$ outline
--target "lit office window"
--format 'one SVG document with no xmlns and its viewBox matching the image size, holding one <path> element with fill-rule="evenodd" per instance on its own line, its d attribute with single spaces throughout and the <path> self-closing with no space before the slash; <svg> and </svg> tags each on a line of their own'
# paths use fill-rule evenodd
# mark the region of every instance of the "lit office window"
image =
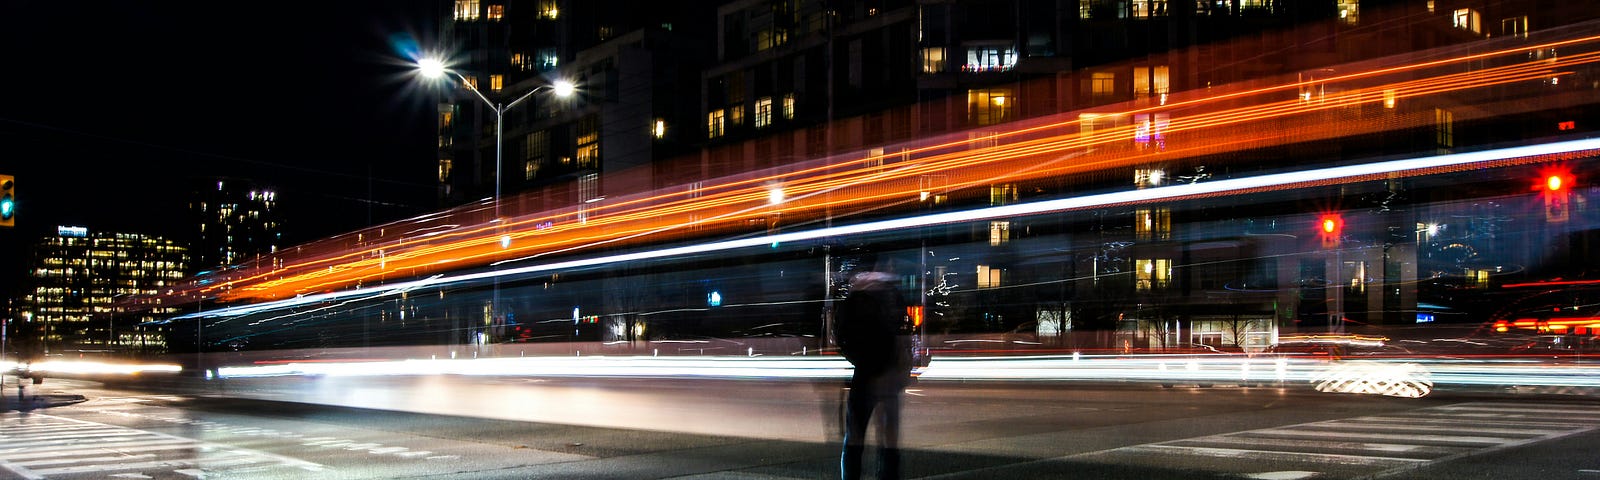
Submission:
<svg viewBox="0 0 1600 480">
<path fill-rule="evenodd" d="M 479 0 L 456 0 L 454 4 L 454 19 L 457 21 L 473 21 L 478 19 L 480 15 L 480 5 Z"/>
<path fill-rule="evenodd" d="M 1097 101 L 1106 99 L 1114 95 L 1115 91 L 1115 74 L 1112 72 L 1095 72 L 1091 74 L 1090 83 L 1090 92 L 1092 97 Z"/>
<path fill-rule="evenodd" d="M 977 287 L 981 289 L 990 288 L 994 288 L 1002 286 L 1001 277 L 1002 269 L 998 268 L 993 268 L 987 265 L 978 265 L 976 274 L 977 278 Z"/>
<path fill-rule="evenodd" d="M 504 76 L 499 74 L 490 74 L 490 89 L 493 91 L 498 91 L 503 89 Z"/>
<path fill-rule="evenodd" d="M 783 118 L 787 120 L 792 120 L 795 115 L 795 98 L 793 93 L 784 95 L 782 102 Z"/>
<path fill-rule="evenodd" d="M 771 97 L 760 97 L 755 104 L 755 111 L 754 126 L 757 128 L 763 128 L 772 124 L 772 101 Z"/>
<path fill-rule="evenodd" d="M 577 125 L 576 146 L 575 150 L 579 169 L 598 169 L 600 160 L 599 141 L 599 116 L 590 115 L 580 120 Z"/>
<path fill-rule="evenodd" d="M 558 18 L 559 12 L 558 5 L 556 0 L 542 0 L 539 4 L 539 17 L 543 19 L 550 19 L 552 20 Z"/>
<path fill-rule="evenodd" d="M 504 12 L 504 5 L 496 4 L 492 4 L 487 7 L 488 12 L 487 16 L 489 20 L 498 21 L 503 20 Z"/>
<path fill-rule="evenodd" d="M 1479 13 L 1473 9 L 1463 8 L 1454 11 L 1453 20 L 1454 27 L 1470 31 L 1474 33 L 1481 33 L 1480 18 Z"/>
<path fill-rule="evenodd" d="M 1137 188 L 1145 188 L 1162 186 L 1167 180 L 1164 170 L 1159 168 L 1139 168 L 1134 170 L 1134 183 Z"/>
<path fill-rule="evenodd" d="M 969 108 L 968 117 L 969 122 L 978 125 L 988 125 L 1000 123 L 1011 120 L 1014 108 L 1010 101 L 1011 89 L 975 89 L 968 92 L 968 104 Z"/>
<path fill-rule="evenodd" d="M 992 246 L 999 246 L 1008 242 L 1010 237 L 1010 226 L 1008 221 L 991 221 L 989 227 L 989 244 Z"/>
<path fill-rule="evenodd" d="M 1151 98 L 1161 98 L 1163 104 L 1170 88 L 1169 75 L 1169 67 L 1163 65 L 1150 67 L 1135 67 L 1133 81 L 1134 95 L 1136 99 Z"/>
<path fill-rule="evenodd" d="M 1359 0 L 1337 0 L 1338 17 L 1341 22 L 1350 25 L 1359 25 Z"/>
<path fill-rule="evenodd" d="M 538 60 L 537 68 L 541 71 L 549 71 L 555 69 L 558 65 L 559 57 L 556 48 L 545 48 L 539 50 L 537 56 Z"/>
<path fill-rule="evenodd" d="M 1132 5 L 1132 16 L 1138 18 L 1167 16 L 1167 4 L 1166 0 L 1133 0 Z"/>
<path fill-rule="evenodd" d="M 724 110 L 718 109 L 708 113 L 707 119 L 708 135 L 709 138 L 716 138 L 725 134 L 725 115 Z"/>
<path fill-rule="evenodd" d="M 1454 146 L 1453 137 L 1453 113 L 1447 110 L 1439 109 L 1435 109 L 1435 118 L 1436 140 L 1437 146 L 1444 148 L 1451 148 Z"/>
<path fill-rule="evenodd" d="M 1148 291 L 1156 289 L 1162 289 L 1167 287 L 1171 276 L 1171 259 L 1136 259 L 1135 265 L 1136 291 Z"/>
<path fill-rule="evenodd" d="M 744 125 L 745 110 L 743 105 L 735 105 L 726 109 L 728 113 L 727 114 L 729 126 L 730 125 L 735 127 Z"/>
<path fill-rule="evenodd" d="M 438 180 L 442 183 L 447 183 L 450 181 L 453 165 L 453 161 L 450 159 L 440 159 L 438 165 Z"/>
<path fill-rule="evenodd" d="M 1018 198 L 1017 188 L 1015 184 L 999 184 L 990 186 L 990 202 L 991 206 L 1000 206 L 1015 203 Z"/>
<path fill-rule="evenodd" d="M 656 139 L 661 139 L 665 138 L 666 128 L 666 123 L 664 119 L 659 118 L 654 120 L 652 130 L 652 136 Z"/>
<path fill-rule="evenodd" d="M 946 49 L 943 47 L 931 47 L 921 49 L 922 72 L 929 74 L 942 73 L 947 71 Z"/>
<path fill-rule="evenodd" d="M 1153 209 L 1138 209 L 1135 213 L 1135 231 L 1137 240 L 1153 240 L 1162 241 L 1169 240 L 1171 232 L 1170 220 L 1171 214 L 1170 209 L 1164 208 L 1155 208 Z"/>
</svg>

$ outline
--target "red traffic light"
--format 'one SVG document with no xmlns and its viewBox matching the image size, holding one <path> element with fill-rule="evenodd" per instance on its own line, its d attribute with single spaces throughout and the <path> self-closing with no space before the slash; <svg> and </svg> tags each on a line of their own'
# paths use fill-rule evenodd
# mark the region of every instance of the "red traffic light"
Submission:
<svg viewBox="0 0 1600 480">
<path fill-rule="evenodd" d="M 1342 219 L 1337 215 L 1323 215 L 1318 222 L 1318 227 L 1322 234 L 1328 235 L 1338 233 L 1343 225 Z"/>
<path fill-rule="evenodd" d="M 1562 170 L 1551 169 L 1542 171 L 1538 180 L 1532 189 L 1548 193 L 1561 193 L 1571 189 L 1575 185 L 1576 179 L 1574 175 L 1564 169 Z"/>
</svg>

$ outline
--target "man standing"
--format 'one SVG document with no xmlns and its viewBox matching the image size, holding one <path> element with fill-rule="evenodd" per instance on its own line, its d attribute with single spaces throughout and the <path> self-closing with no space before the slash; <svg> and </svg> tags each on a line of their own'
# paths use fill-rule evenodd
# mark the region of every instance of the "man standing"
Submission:
<svg viewBox="0 0 1600 480">
<path fill-rule="evenodd" d="M 878 263 L 875 255 L 869 254 L 861 259 L 861 264 L 873 267 L 852 277 L 848 296 L 841 302 L 835 318 L 836 339 L 841 353 L 855 366 L 846 403 L 845 434 L 841 456 L 841 476 L 847 480 L 860 479 L 865 433 L 875 409 L 881 414 L 879 461 L 881 479 L 899 478 L 899 460 L 898 437 L 903 392 L 909 381 L 912 368 L 912 344 L 905 316 L 906 302 L 887 263 Z"/>
</svg>

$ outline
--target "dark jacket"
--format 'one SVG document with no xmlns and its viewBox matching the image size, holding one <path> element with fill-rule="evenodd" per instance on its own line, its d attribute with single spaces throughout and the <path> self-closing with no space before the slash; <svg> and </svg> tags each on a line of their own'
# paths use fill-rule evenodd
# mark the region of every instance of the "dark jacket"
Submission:
<svg viewBox="0 0 1600 480">
<path fill-rule="evenodd" d="M 842 354 L 861 372 L 908 375 L 912 368 L 912 347 L 905 319 L 906 301 L 894 282 L 895 278 L 889 274 L 878 272 L 865 272 L 852 277 L 850 294 L 840 303 L 835 316 L 835 336 Z"/>
</svg>

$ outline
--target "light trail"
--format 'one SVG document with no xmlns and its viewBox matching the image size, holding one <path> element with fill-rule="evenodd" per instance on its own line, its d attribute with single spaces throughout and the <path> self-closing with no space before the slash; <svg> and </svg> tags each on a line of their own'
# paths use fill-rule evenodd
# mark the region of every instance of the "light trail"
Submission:
<svg viewBox="0 0 1600 480">
<path fill-rule="evenodd" d="M 509 276 L 558 271 L 621 262 L 667 258 L 859 234 L 1001 218 L 1026 216 L 1111 206 L 1296 188 L 1341 183 L 1399 175 L 1454 171 L 1548 160 L 1552 158 L 1600 155 L 1600 139 L 1585 139 L 1544 144 L 1371 163 L 1116 192 L 955 212 L 932 214 L 812 230 L 557 262 L 492 271 L 443 276 L 369 288 L 309 295 L 283 300 L 231 307 L 180 316 L 173 319 L 229 317 L 355 297 L 378 297 L 420 288 Z"/>
<path fill-rule="evenodd" d="M 1323 85 L 1414 73 L 1524 54 L 1529 51 L 1592 43 L 1600 37 L 1590 36 L 1251 89 L 1097 115 L 1122 118 L 1141 113 L 1182 112 L 1162 129 L 1168 137 L 1192 133 L 1202 145 L 1131 154 L 1119 151 L 1090 153 L 1065 164 L 1040 167 L 1039 158 L 1092 150 L 1132 139 L 1140 125 L 1126 125 L 1083 133 L 1083 117 L 997 132 L 975 138 L 943 137 L 950 140 L 831 163 L 804 164 L 796 170 L 720 180 L 706 187 L 669 191 L 586 206 L 587 222 L 574 221 L 577 210 L 568 209 L 475 223 L 449 215 L 434 215 L 427 220 L 474 226 L 389 241 L 353 250 L 296 258 L 287 254 L 274 258 L 275 266 L 220 275 L 216 283 L 173 289 L 170 298 L 211 294 L 224 300 L 275 299 L 438 271 L 579 250 L 644 237 L 668 239 L 665 234 L 676 232 L 703 234 L 749 231 L 745 223 L 779 217 L 795 223 L 837 208 L 900 204 L 920 191 L 919 177 L 934 174 L 947 177 L 946 192 L 989 183 L 1094 171 L 1160 160 L 1228 152 L 1295 141 L 1324 139 L 1423 125 L 1430 120 L 1414 113 L 1376 121 L 1344 122 L 1303 116 L 1373 102 L 1395 101 L 1537 80 L 1565 74 L 1561 69 L 1595 62 L 1595 53 L 1581 53 L 1358 88 L 1308 100 L 1298 97 L 1227 109 L 1224 103 Z M 768 185 L 781 185 L 788 197 L 781 205 L 768 206 Z M 484 215 L 482 204 L 456 214 Z M 1217 106 L 1216 112 L 1187 112 Z M 413 233 L 439 227 L 411 228 Z M 502 234 L 511 244 L 503 247 Z"/>
</svg>

